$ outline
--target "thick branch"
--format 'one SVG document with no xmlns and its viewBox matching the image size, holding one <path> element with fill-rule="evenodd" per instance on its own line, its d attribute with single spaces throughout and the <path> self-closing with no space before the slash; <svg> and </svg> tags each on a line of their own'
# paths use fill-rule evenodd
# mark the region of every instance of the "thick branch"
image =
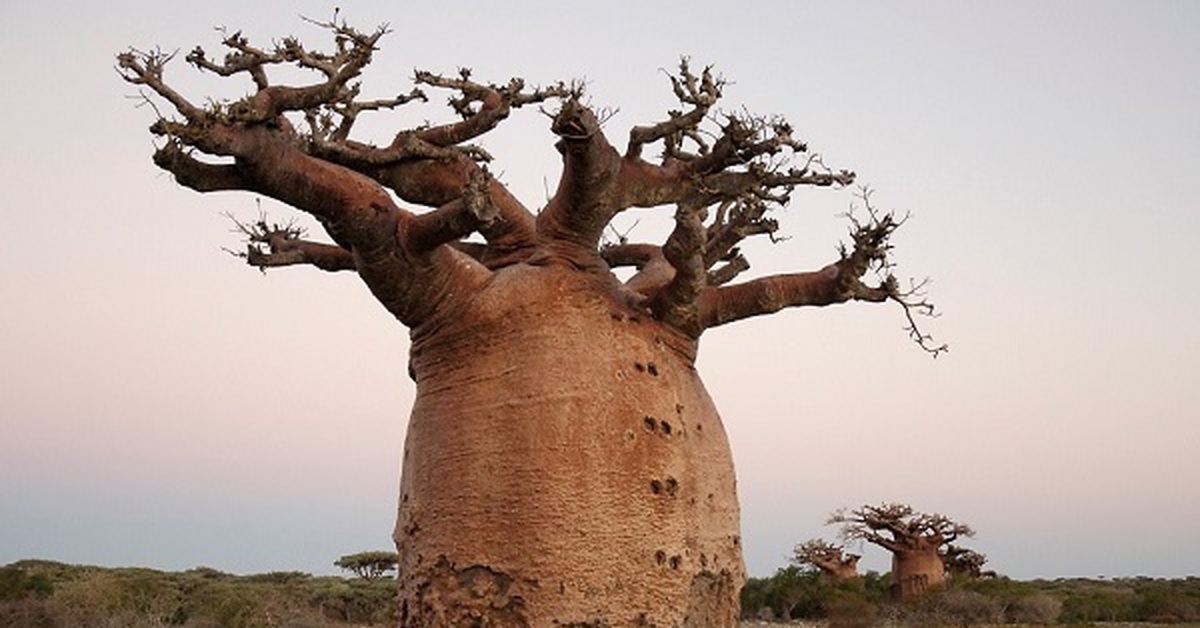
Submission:
<svg viewBox="0 0 1200 628">
<path fill-rule="evenodd" d="M 655 296 L 650 305 L 657 319 L 697 337 L 703 329 L 699 320 L 697 300 L 705 288 L 707 277 L 704 256 L 705 231 L 703 220 L 705 216 L 703 207 L 691 207 L 680 204 L 675 213 L 676 225 L 663 247 L 663 255 L 675 271 L 671 281 Z"/>
<path fill-rule="evenodd" d="M 480 165 L 460 155 L 448 159 L 420 159 L 404 160 L 377 167 L 358 159 L 360 150 L 369 152 L 372 148 L 351 142 L 337 145 L 347 151 L 339 153 L 321 153 L 325 159 L 344 165 L 369 176 L 392 191 L 404 202 L 433 207 L 440 207 L 460 197 L 471 180 L 482 173 Z M 499 180 L 487 176 L 489 201 L 496 214 L 495 219 L 480 225 L 478 229 L 489 243 L 489 250 L 483 261 L 490 267 L 504 264 L 534 247 L 537 239 L 534 216 Z"/>
<path fill-rule="evenodd" d="M 401 222 L 405 237 L 405 241 L 411 253 L 422 255 L 441 245 L 451 243 L 469 235 L 494 221 L 497 216 L 496 208 L 491 204 L 489 194 L 490 177 L 484 172 L 479 172 L 464 189 L 461 197 L 431 212 L 413 216 Z"/>
<path fill-rule="evenodd" d="M 615 186 L 621 167 L 621 157 L 603 134 L 600 121 L 594 112 L 577 99 L 573 98 L 566 101 L 554 118 L 551 129 L 560 139 L 556 145 L 563 157 L 564 166 L 557 191 L 538 217 L 537 224 L 539 233 L 552 244 L 586 255 L 595 256 L 601 235 L 611 219 L 621 208 L 616 204 Z"/>
<path fill-rule="evenodd" d="M 234 164 L 209 164 L 193 158 L 184 151 L 177 140 L 171 138 L 160 148 L 156 150 L 153 156 L 153 162 L 162 169 L 172 173 L 178 183 L 199 192 L 207 192 L 229 190 L 245 190 L 250 188 L 251 184 L 239 167 Z"/>
<path fill-rule="evenodd" d="M 872 288 L 864 285 L 846 273 L 839 264 L 832 264 L 819 271 L 769 276 L 740 284 L 710 288 L 701 296 L 699 305 L 701 326 L 709 328 L 752 317 L 774 313 L 788 307 L 823 306 L 856 300 L 880 303 L 889 297 L 888 289 L 881 287 Z"/>
<path fill-rule="evenodd" d="M 645 297 L 653 296 L 669 283 L 676 273 L 664 255 L 661 247 L 648 244 L 614 244 L 601 248 L 601 256 L 611 268 L 634 266 L 638 271 L 624 283 L 624 287 Z"/>
<path fill-rule="evenodd" d="M 727 262 L 710 270 L 707 277 L 707 286 L 717 287 L 725 285 L 750 268 L 750 264 L 746 258 L 740 254 L 734 254 Z"/>
</svg>

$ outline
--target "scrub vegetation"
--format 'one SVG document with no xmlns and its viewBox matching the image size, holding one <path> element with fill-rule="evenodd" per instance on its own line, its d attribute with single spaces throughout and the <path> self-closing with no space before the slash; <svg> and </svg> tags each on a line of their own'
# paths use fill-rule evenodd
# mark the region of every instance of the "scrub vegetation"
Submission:
<svg viewBox="0 0 1200 628">
<path fill-rule="evenodd" d="M 824 622 L 829 628 L 859 626 L 971 626 L 1000 625 L 1024 626 L 1045 625 L 1136 625 L 1142 628 L 1151 625 L 1200 626 L 1200 578 L 1162 579 L 1143 577 L 1106 579 L 1065 579 L 1018 581 L 1001 576 L 982 579 L 951 579 L 944 585 L 903 600 L 894 599 L 892 576 L 871 571 L 853 580 L 831 581 L 816 570 L 793 565 L 779 569 L 774 575 L 764 578 L 749 578 L 742 592 L 742 614 L 748 620 Z"/>
<path fill-rule="evenodd" d="M 181 572 L 167 572 L 142 568 L 112 568 L 72 565 L 42 560 L 24 560 L 0 568 L 0 628 L 147 627 L 176 626 L 191 628 L 264 628 L 275 625 L 296 628 L 320 628 L 338 626 L 395 626 L 396 585 L 392 578 L 381 578 L 313 576 L 302 572 L 277 572 L 240 576 L 200 567 Z"/>
<path fill-rule="evenodd" d="M 397 591 L 393 578 L 315 576 L 299 572 L 234 575 L 202 567 L 181 572 L 73 565 L 43 560 L 22 560 L 0 568 L 0 628 L 64 628 L 80 626 L 138 628 L 177 626 L 188 628 L 321 628 L 395 626 Z M 862 626 L 957 626 L 1118 625 L 1200 627 L 1200 578 L 1172 579 L 1136 578 L 1015 581 L 1004 577 L 964 580 L 952 578 L 948 584 L 903 601 L 893 599 L 891 576 L 871 571 L 851 579 L 836 581 L 821 576 L 818 569 L 791 565 L 766 578 L 750 578 L 742 592 L 743 627 L 795 624 L 832 628 Z"/>
</svg>

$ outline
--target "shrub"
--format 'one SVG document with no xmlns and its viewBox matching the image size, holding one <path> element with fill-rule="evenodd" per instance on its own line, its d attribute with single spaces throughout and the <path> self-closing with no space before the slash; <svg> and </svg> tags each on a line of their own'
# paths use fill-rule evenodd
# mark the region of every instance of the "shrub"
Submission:
<svg viewBox="0 0 1200 628">
<path fill-rule="evenodd" d="M 1009 607 L 1006 614 L 1008 621 L 1016 623 L 1046 625 L 1057 623 L 1063 609 L 1063 602 L 1056 596 L 1041 592 L 1035 592 L 1016 599 Z"/>
<path fill-rule="evenodd" d="M 857 591 L 839 590 L 832 595 L 826 604 L 826 612 L 827 624 L 829 628 L 866 628 L 875 624 L 878 618 L 878 606 L 869 600 L 863 592 Z"/>
</svg>

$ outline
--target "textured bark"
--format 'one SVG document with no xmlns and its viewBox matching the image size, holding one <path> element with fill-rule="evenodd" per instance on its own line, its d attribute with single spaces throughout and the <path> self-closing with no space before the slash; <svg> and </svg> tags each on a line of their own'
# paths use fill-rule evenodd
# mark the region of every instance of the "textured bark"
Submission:
<svg viewBox="0 0 1200 628">
<path fill-rule="evenodd" d="M 695 342 L 623 303 L 611 281 L 583 281 L 565 267 L 517 265 L 498 272 L 475 301 L 451 321 L 427 334 L 415 330 L 412 358 L 418 393 L 407 437 L 396 540 L 402 558 L 401 625 L 469 625 L 478 618 L 490 617 L 501 625 L 732 626 L 738 613 L 737 593 L 743 578 L 734 472 L 723 426 L 693 366 Z"/>
<path fill-rule="evenodd" d="M 945 569 L 936 544 L 929 544 L 922 547 L 905 548 L 893 553 L 892 562 L 893 595 L 899 599 L 908 599 L 919 595 L 929 589 L 942 586 L 945 581 Z"/>
<path fill-rule="evenodd" d="M 255 90 L 241 100 L 197 105 L 168 85 L 163 71 L 173 54 L 132 50 L 118 56 L 118 68 L 149 102 L 165 102 L 175 113 L 158 117 L 149 130 L 162 141 L 153 162 L 195 192 L 242 190 L 274 198 L 316 218 L 332 243 L 313 242 L 290 223 L 237 222 L 248 243 L 238 255 L 255 267 L 303 266 L 356 273 L 376 298 L 412 335 L 410 371 L 418 390 L 407 433 L 395 540 L 399 551 L 401 626 L 656 626 L 660 628 L 734 626 L 743 574 L 734 470 L 723 425 L 694 368 L 697 344 L 705 329 L 785 308 L 857 301 L 901 303 L 918 344 L 935 354 L 943 350 L 915 329 L 911 313 L 932 313 L 932 306 L 895 287 L 887 238 L 902 223 L 867 206 L 868 220 L 851 219 L 853 244 L 822 270 L 730 283 L 750 266 L 738 245 L 750 236 L 773 236 L 779 226 L 768 214 L 800 186 L 848 185 L 854 174 L 826 169 L 781 119 L 739 113 L 706 130 L 724 82 L 707 69 L 696 75 L 684 60 L 670 83 L 684 110 L 631 130 L 624 155 L 605 137 L 604 116 L 588 106 L 580 84 L 529 87 L 519 78 L 500 85 L 477 82 L 465 68 L 453 77 L 418 70 L 415 89 L 394 98 L 361 101 L 358 78 L 387 28 L 365 34 L 335 21 L 315 24 L 333 33 L 334 50 L 313 52 L 291 37 L 263 50 L 238 33 L 223 37 L 229 53 L 218 63 L 197 47 L 185 59 L 203 72 L 251 78 Z M 493 129 L 519 107 L 557 101 L 548 133 L 563 159 L 558 187 L 541 211 L 532 212 L 487 170 L 491 154 L 470 142 Z M 380 143 L 352 137 L 359 116 L 429 100 L 423 89 L 447 90 L 457 121 L 400 130 Z M 611 219 L 628 208 L 673 207 L 676 228 L 663 243 L 603 244 Z M 270 73 L 278 65 L 296 65 L 316 78 L 307 85 L 272 85 Z M 662 143 L 661 161 L 643 159 L 647 144 Z M 638 268 L 633 278 L 621 283 L 613 271 L 624 265 Z"/>
</svg>

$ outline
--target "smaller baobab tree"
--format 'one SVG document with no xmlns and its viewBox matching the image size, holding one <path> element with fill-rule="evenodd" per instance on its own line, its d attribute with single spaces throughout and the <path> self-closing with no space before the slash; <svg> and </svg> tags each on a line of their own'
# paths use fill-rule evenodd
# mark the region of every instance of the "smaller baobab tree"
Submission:
<svg viewBox="0 0 1200 628">
<path fill-rule="evenodd" d="M 974 536 L 974 532 L 970 527 L 939 514 L 917 513 L 909 504 L 885 503 L 878 506 L 865 506 L 852 510 L 842 509 L 832 514 L 828 523 L 841 525 L 841 537 L 847 541 L 862 540 L 887 549 L 892 555 L 893 595 L 900 599 L 906 599 L 944 583 L 946 573 L 945 550 L 957 538 Z"/>
<path fill-rule="evenodd" d="M 941 551 L 946 577 L 953 579 L 976 579 L 987 576 L 994 576 L 995 572 L 982 569 L 987 560 L 986 555 L 970 549 L 950 544 L 946 544 Z"/>
<path fill-rule="evenodd" d="M 820 573 L 823 579 L 829 582 L 839 582 L 858 578 L 857 565 L 861 555 L 844 553 L 844 546 L 831 543 L 823 539 L 811 539 L 794 547 L 791 562 L 799 566 L 808 566 L 815 567 Z"/>
</svg>

